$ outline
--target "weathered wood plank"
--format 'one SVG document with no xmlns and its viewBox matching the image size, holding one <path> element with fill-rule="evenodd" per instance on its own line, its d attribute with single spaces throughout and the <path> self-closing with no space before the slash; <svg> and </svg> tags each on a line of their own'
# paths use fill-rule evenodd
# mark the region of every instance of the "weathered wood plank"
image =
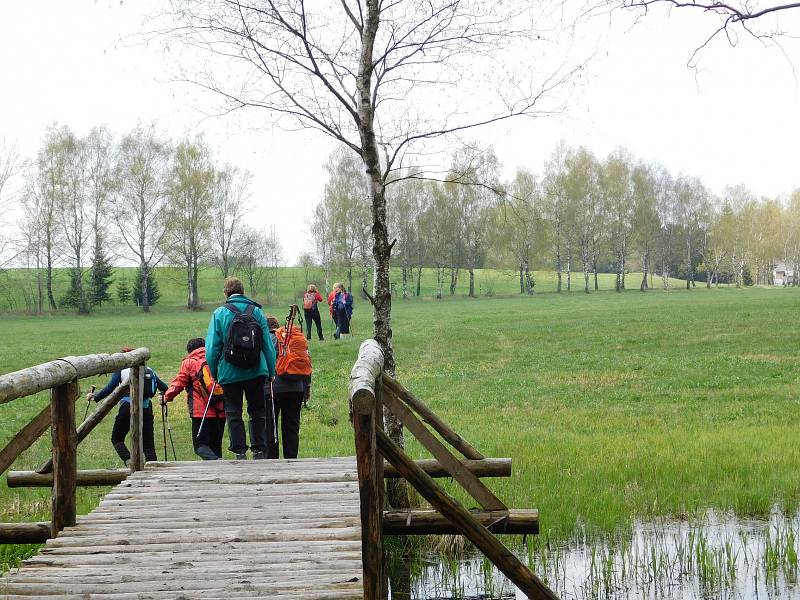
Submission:
<svg viewBox="0 0 800 600">
<path fill-rule="evenodd" d="M 0 544 L 20 544 L 43 543 L 52 536 L 50 522 L 35 522 L 33 523 L 0 523 Z"/>
<path fill-rule="evenodd" d="M 379 458 L 376 443 L 376 409 L 374 403 L 371 410 L 366 413 L 354 410 L 353 415 L 353 422 L 359 483 L 359 490 L 361 521 L 361 532 L 363 559 L 364 600 L 383 600 L 383 555 L 382 510 L 380 489 L 383 485 L 383 479 L 378 480 L 378 469 L 377 465 Z"/>
<path fill-rule="evenodd" d="M 94 469 L 90 470 L 77 470 L 76 486 L 103 486 L 116 485 L 124 481 L 130 474 L 129 469 Z M 53 480 L 53 473 L 39 473 L 35 471 L 10 471 L 7 475 L 7 484 L 9 488 L 28 487 L 51 487 Z"/>
<path fill-rule="evenodd" d="M 387 535 L 422 535 L 461 534 L 460 530 L 438 511 L 427 509 L 414 509 L 412 510 L 392 510 L 384 511 L 383 522 L 383 532 Z M 490 531 L 496 534 L 539 534 L 539 515 L 538 510 L 520 510 L 512 509 L 507 511 L 469 511 L 475 520 Z"/>
<path fill-rule="evenodd" d="M 77 379 L 54 388 L 51 393 L 52 455 L 54 468 L 52 494 L 51 534 L 54 538 L 65 526 L 74 526 L 76 521 L 77 440 L 75 425 L 75 405 L 79 392 Z"/>
<path fill-rule="evenodd" d="M 216 465 L 203 475 L 204 462 L 191 465 L 200 469 L 180 480 L 181 471 L 147 467 L 116 487 L 97 509 L 46 543 L 37 556 L 25 561 L 21 569 L 9 573 L 0 586 L 5 595 L 27 597 L 168 598 L 260 597 L 287 598 L 363 598 L 363 572 L 359 495 L 355 460 L 343 459 L 333 471 L 349 477 L 345 481 L 329 481 L 330 473 L 315 474 L 323 478 L 288 484 L 279 481 L 298 469 L 312 475 L 325 461 L 286 463 L 256 461 L 237 472 L 222 474 Z M 257 483 L 209 482 L 204 479 L 244 475 L 255 470 Z M 166 471 L 177 475 L 162 481 L 148 479 Z M 262 483 L 261 475 L 270 478 L 278 483 Z M 280 477 L 271 477 L 272 466 Z"/>
<path fill-rule="evenodd" d="M 51 422 L 51 406 L 48 404 L 27 424 L 14 437 L 0 452 L 0 474 L 6 471 L 21 453 L 28 449 L 50 426 Z"/>
<path fill-rule="evenodd" d="M 65 384 L 71 381 L 105 373 L 109 373 L 144 362 L 151 356 L 148 348 L 140 348 L 127 353 L 100 354 L 64 357 L 53 361 L 0 376 L 0 404 Z"/>
<path fill-rule="evenodd" d="M 143 429 L 143 407 L 145 366 L 142 364 L 131 368 L 130 373 L 130 423 L 131 457 L 128 465 L 132 473 L 143 469 L 144 465 L 144 460 L 143 439 L 142 435 Z"/>
</svg>

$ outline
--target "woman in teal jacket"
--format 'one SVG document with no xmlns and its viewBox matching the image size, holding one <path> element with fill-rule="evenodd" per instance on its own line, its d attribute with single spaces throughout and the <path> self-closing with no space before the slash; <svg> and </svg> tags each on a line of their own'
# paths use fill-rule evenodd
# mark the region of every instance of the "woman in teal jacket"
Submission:
<svg viewBox="0 0 800 600">
<path fill-rule="evenodd" d="M 213 378 L 225 389 L 225 411 L 229 430 L 230 450 L 236 454 L 237 459 L 246 459 L 247 443 L 242 415 L 243 397 L 247 397 L 247 408 L 250 424 L 250 446 L 254 459 L 266 458 L 267 441 L 265 381 L 275 377 L 275 351 L 269 335 L 269 329 L 260 304 L 244 296 L 244 286 L 239 279 L 231 277 L 225 279 L 224 289 L 226 303 L 243 312 L 253 305 L 252 316 L 261 329 L 262 338 L 258 366 L 247 368 L 237 366 L 224 359 L 223 350 L 235 312 L 225 305 L 215 309 L 210 321 L 206 338 L 206 358 Z"/>
</svg>

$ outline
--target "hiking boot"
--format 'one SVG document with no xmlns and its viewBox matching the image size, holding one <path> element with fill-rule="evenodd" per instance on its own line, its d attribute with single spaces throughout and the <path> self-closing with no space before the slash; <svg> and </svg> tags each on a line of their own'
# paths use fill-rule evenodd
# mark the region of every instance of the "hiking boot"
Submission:
<svg viewBox="0 0 800 600">
<path fill-rule="evenodd" d="M 252 459 L 255 460 L 259 460 L 266 459 L 267 457 L 265 452 L 261 451 L 254 451 L 253 454 Z"/>
<path fill-rule="evenodd" d="M 216 460 L 219 458 L 216 454 L 211 448 L 206 445 L 200 445 L 196 450 L 196 454 L 204 460 Z"/>
<path fill-rule="evenodd" d="M 236 456 L 236 460 L 247 460 L 247 454 L 245 453 L 240 453 L 242 454 L 237 453 Z"/>
</svg>

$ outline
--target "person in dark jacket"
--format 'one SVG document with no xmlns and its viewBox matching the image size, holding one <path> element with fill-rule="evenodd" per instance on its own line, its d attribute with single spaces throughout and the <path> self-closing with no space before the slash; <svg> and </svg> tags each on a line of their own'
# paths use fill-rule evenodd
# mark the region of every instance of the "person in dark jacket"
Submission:
<svg viewBox="0 0 800 600">
<path fill-rule="evenodd" d="M 303 307 L 306 326 L 306 335 L 307 341 L 311 339 L 312 320 L 316 325 L 318 337 L 320 341 L 324 341 L 320 312 L 319 313 L 318 303 L 323 301 L 323 298 L 314 284 L 308 284 L 307 291 L 303 296 Z"/>
<path fill-rule="evenodd" d="M 301 410 L 304 402 L 310 398 L 311 386 L 311 364 L 307 343 L 300 328 L 294 325 L 291 331 L 291 340 L 285 345 L 286 354 L 280 355 L 281 345 L 278 340 L 289 340 L 284 326 L 270 332 L 278 355 L 277 362 L 277 374 L 268 393 L 268 409 L 272 413 L 268 419 L 268 459 L 279 459 L 279 446 L 283 445 L 283 459 L 296 459 L 299 452 L 299 434 L 301 418 Z M 278 321 L 271 316 L 267 318 L 271 327 L 278 327 Z M 289 371 L 303 371 L 309 374 L 295 374 L 283 372 L 283 368 Z M 276 432 L 280 421 L 280 435 Z M 270 390 L 274 397 L 269 398 Z"/>
<path fill-rule="evenodd" d="M 151 400 L 158 391 L 163 392 L 167 391 L 167 385 L 160 379 L 152 368 L 146 367 L 144 380 L 142 416 L 143 420 L 142 434 L 144 455 L 147 461 L 157 461 L 154 437 L 154 422 L 152 404 Z M 112 444 L 119 457 L 128 467 L 131 456 L 130 452 L 125 443 L 125 438 L 130 430 L 130 398 L 127 394 L 120 399 L 119 408 L 112 430 L 111 439 Z M 107 385 L 98 392 L 87 394 L 87 399 L 98 402 L 105 398 L 121 384 L 128 385 L 130 380 L 130 369 L 127 368 L 113 373 Z M 130 347 L 123 347 L 121 352 L 129 352 L 134 349 Z"/>
<path fill-rule="evenodd" d="M 336 294 L 333 301 L 333 308 L 336 315 L 336 331 L 334 336 L 337 340 L 343 335 L 349 335 L 350 331 L 350 322 L 352 318 L 353 308 L 353 299 L 352 294 L 349 294 L 343 284 L 337 284 L 339 288 L 335 288 Z"/>
<path fill-rule="evenodd" d="M 247 397 L 247 408 L 250 424 L 250 446 L 254 459 L 266 459 L 267 441 L 265 386 L 266 379 L 275 376 L 275 351 L 269 336 L 269 329 L 260 304 L 244 296 L 244 286 L 238 278 L 230 277 L 225 279 L 224 290 L 226 304 L 216 309 L 211 317 L 206 338 L 206 359 L 213 378 L 225 389 L 225 410 L 229 433 L 230 449 L 239 460 L 246 459 L 248 446 L 242 415 L 243 397 Z M 222 356 L 230 326 L 234 318 L 234 310 L 245 311 L 252 305 L 252 316 L 258 324 L 262 332 L 261 349 L 257 365 L 252 367 L 240 367 L 229 362 Z"/>
<path fill-rule="evenodd" d="M 183 359 L 178 374 L 171 382 L 164 396 L 164 401 L 169 402 L 186 390 L 188 411 L 192 421 L 192 442 L 195 453 L 204 460 L 214 460 L 222 458 L 222 443 L 225 425 L 224 392 L 222 386 L 215 383 L 210 374 L 210 369 L 206 360 L 205 342 L 203 338 L 193 338 L 188 341 L 186 348 L 188 355 Z"/>
</svg>

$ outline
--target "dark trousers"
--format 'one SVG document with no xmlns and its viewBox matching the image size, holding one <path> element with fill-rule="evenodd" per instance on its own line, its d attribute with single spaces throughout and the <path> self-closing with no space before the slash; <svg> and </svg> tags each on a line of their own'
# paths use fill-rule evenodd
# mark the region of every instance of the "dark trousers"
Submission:
<svg viewBox="0 0 800 600">
<path fill-rule="evenodd" d="M 336 331 L 334 335 L 338 339 L 341 334 L 350 334 L 350 316 L 348 316 L 346 309 L 342 308 L 335 313 L 336 317 Z"/>
<path fill-rule="evenodd" d="M 318 309 L 316 306 L 312 311 L 304 310 L 306 330 L 306 337 L 309 341 L 311 338 L 311 325 L 312 321 L 315 322 L 319 341 L 324 339 L 321 321 L 321 317 Z"/>
<path fill-rule="evenodd" d="M 115 419 L 112 431 L 111 440 L 114 448 L 123 462 L 127 462 L 131 457 L 130 451 L 125 444 L 125 438 L 128 434 L 130 430 L 130 404 L 127 402 L 120 403 L 120 407 Z M 142 431 L 144 456 L 147 461 L 157 461 L 154 439 L 154 422 L 152 404 L 148 407 L 143 409 L 143 427 Z"/>
<path fill-rule="evenodd" d="M 218 458 L 222 458 L 222 444 L 225 426 L 225 419 L 219 418 L 206 418 L 204 422 L 199 437 L 198 432 L 203 417 L 192 417 L 192 444 L 196 453 L 199 446 L 208 446 Z"/>
<path fill-rule="evenodd" d="M 282 438 L 284 460 L 298 458 L 300 419 L 303 392 L 276 392 L 274 401 L 275 415 L 273 420 L 271 413 L 273 404 L 268 400 L 268 410 L 270 414 L 268 420 L 268 443 L 267 458 L 279 459 L 279 445 Z M 280 420 L 280 434 L 276 440 L 273 425 Z"/>
<path fill-rule="evenodd" d="M 264 389 L 265 377 L 261 376 L 250 380 L 225 384 L 225 410 L 229 433 L 229 449 L 236 454 L 244 454 L 248 449 L 242 413 L 243 409 L 243 397 L 247 398 L 247 409 L 250 425 L 250 449 L 254 452 L 266 452 L 267 424 L 267 415 L 265 393 Z"/>
</svg>

